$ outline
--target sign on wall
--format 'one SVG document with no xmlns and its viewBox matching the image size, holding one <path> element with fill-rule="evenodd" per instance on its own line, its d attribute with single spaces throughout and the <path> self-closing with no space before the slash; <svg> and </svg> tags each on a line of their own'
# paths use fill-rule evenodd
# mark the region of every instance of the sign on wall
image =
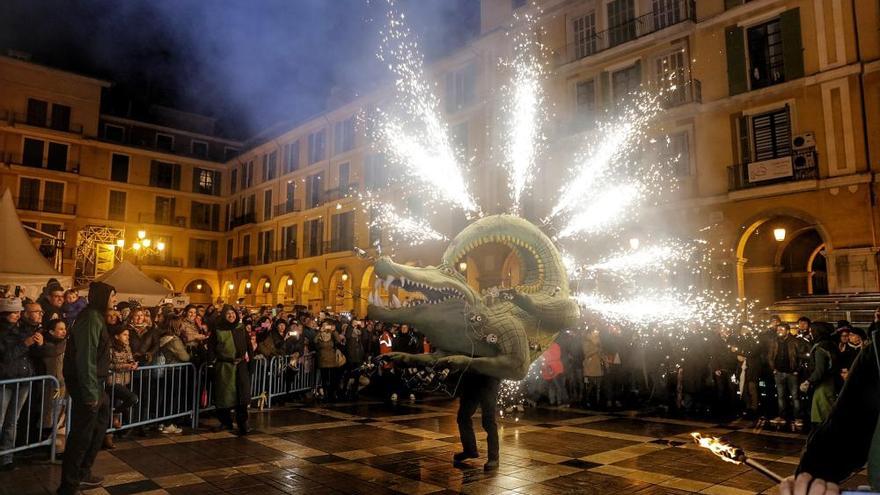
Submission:
<svg viewBox="0 0 880 495">
<path fill-rule="evenodd" d="M 793 170 L 791 156 L 751 163 L 748 164 L 748 182 L 753 183 L 782 178 L 793 177 Z"/>
</svg>

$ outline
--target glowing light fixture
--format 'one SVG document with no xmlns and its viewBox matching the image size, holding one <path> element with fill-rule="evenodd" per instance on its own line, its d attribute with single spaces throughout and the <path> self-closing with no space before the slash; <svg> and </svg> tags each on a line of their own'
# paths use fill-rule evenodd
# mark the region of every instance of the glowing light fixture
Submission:
<svg viewBox="0 0 880 495">
<path fill-rule="evenodd" d="M 288 286 L 292 286 L 293 284 L 293 280 L 290 278 L 288 278 L 287 282 L 286 282 Z"/>
<path fill-rule="evenodd" d="M 315 274 L 312 278 L 312 282 L 313 284 L 317 284 L 319 281 L 319 277 L 316 275 Z"/>
<path fill-rule="evenodd" d="M 137 233 L 137 237 L 140 239 L 144 239 L 146 236 L 146 231 L 144 230 L 139 230 Z"/>
<path fill-rule="evenodd" d="M 234 289 L 234 283 L 230 282 L 228 284 L 228 288 L 230 291 Z"/>
<path fill-rule="evenodd" d="M 269 281 L 267 281 L 264 283 L 264 287 L 267 289 L 270 288 L 271 285 Z"/>
<path fill-rule="evenodd" d="M 148 248 L 150 247 L 152 243 L 151 239 L 145 238 L 146 239 L 142 239 L 141 243 L 144 247 Z"/>
<path fill-rule="evenodd" d="M 125 240 L 121 238 L 119 239 L 117 239 L 116 244 L 119 248 L 124 248 L 125 244 Z"/>
<path fill-rule="evenodd" d="M 342 273 L 341 278 L 342 281 L 344 282 L 348 280 L 349 276 L 347 273 Z"/>
<path fill-rule="evenodd" d="M 463 261 L 458 264 L 458 267 L 461 272 L 465 272 L 466 271 L 468 266 L 466 262 Z"/>
<path fill-rule="evenodd" d="M 136 251 L 137 251 L 141 248 L 141 244 L 139 242 L 135 242 L 134 244 L 133 242 L 132 249 Z"/>
<path fill-rule="evenodd" d="M 773 230 L 773 234 L 776 241 L 781 242 L 785 240 L 786 236 L 786 229 L 784 228 L 777 228 Z"/>
<path fill-rule="evenodd" d="M 251 282 L 247 281 L 245 284 L 245 288 L 249 290 L 252 286 Z"/>
<path fill-rule="evenodd" d="M 164 251 L 166 247 L 165 243 L 161 241 L 159 241 L 158 243 L 157 241 L 157 246 L 156 246 L 159 251 Z"/>
<path fill-rule="evenodd" d="M 196 290 L 202 290 L 202 286 L 203 287 L 201 283 L 197 283 L 196 286 Z"/>
</svg>

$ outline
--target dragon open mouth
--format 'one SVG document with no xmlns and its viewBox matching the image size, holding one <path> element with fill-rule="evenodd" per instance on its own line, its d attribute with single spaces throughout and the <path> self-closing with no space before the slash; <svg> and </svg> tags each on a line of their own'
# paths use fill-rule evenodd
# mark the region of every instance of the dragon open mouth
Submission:
<svg viewBox="0 0 880 495">
<path fill-rule="evenodd" d="M 467 301 L 465 295 L 459 290 L 450 286 L 437 286 L 410 279 L 404 276 L 387 275 L 385 278 L 375 277 L 373 289 L 369 296 L 368 302 L 375 306 L 392 309 L 400 308 L 404 305 L 396 295 L 390 295 L 387 306 L 380 294 L 381 288 L 390 292 L 393 288 L 402 289 L 411 294 L 417 294 L 421 296 L 412 298 L 405 303 L 409 307 L 437 304 L 449 301 Z"/>
</svg>

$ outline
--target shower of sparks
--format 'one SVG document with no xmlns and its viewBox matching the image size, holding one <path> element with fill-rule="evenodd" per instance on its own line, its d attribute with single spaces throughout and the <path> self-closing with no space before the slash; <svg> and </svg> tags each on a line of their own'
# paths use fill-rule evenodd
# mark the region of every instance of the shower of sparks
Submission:
<svg viewBox="0 0 880 495">
<path fill-rule="evenodd" d="M 545 137 L 541 131 L 547 115 L 543 112 L 544 104 L 544 94 L 542 83 L 545 77 L 545 72 L 542 60 L 542 46 L 535 41 L 534 29 L 535 17 L 525 16 L 522 20 L 525 26 L 517 31 L 513 37 L 514 55 L 511 65 L 512 76 L 510 82 L 504 86 L 504 101 L 509 102 L 503 110 L 505 131 L 504 160 L 508 173 L 508 180 L 514 212 L 518 212 L 522 196 L 533 180 L 536 158 L 542 148 Z"/>
<path fill-rule="evenodd" d="M 636 103 L 624 111 L 622 116 L 612 123 L 599 123 L 591 141 L 586 145 L 585 149 L 576 156 L 571 178 L 562 189 L 559 200 L 550 213 L 551 218 L 566 213 L 576 213 L 580 208 L 583 198 L 605 185 L 624 164 L 628 165 L 636 148 L 635 144 L 644 139 L 648 125 L 660 110 L 658 96 L 642 93 L 634 95 L 630 100 Z"/>
<path fill-rule="evenodd" d="M 639 203 L 643 190 L 640 184 L 633 183 L 610 187 L 588 201 L 584 208 L 572 216 L 558 234 L 558 238 L 566 238 L 586 234 L 594 234 L 620 223 L 629 212 Z"/>
<path fill-rule="evenodd" d="M 392 205 L 385 203 L 373 204 L 373 210 L 374 216 L 368 227 L 377 227 L 388 233 L 391 238 L 395 236 L 413 246 L 422 244 L 429 241 L 441 241 L 448 240 L 446 236 L 434 230 L 427 221 L 410 216 L 399 214 Z"/>
<path fill-rule="evenodd" d="M 668 241 L 664 243 L 648 246 L 643 246 L 631 251 L 616 254 L 606 258 L 597 263 L 584 267 L 588 272 L 606 272 L 626 276 L 655 271 L 669 274 L 677 264 L 689 261 L 696 251 L 695 246 L 673 241 Z"/>
<path fill-rule="evenodd" d="M 633 325 L 637 327 L 700 327 L 707 325 L 722 326 L 726 328 L 735 328 L 744 315 L 744 309 L 727 303 L 726 298 L 706 291 L 684 293 L 669 289 L 663 290 L 649 290 L 622 300 L 611 300 L 601 295 L 584 293 L 575 295 L 575 299 L 584 309 L 612 322 Z"/>
<path fill-rule="evenodd" d="M 395 109 L 379 111 L 376 132 L 380 142 L 384 144 L 390 158 L 401 165 L 405 172 L 421 190 L 434 199 L 456 205 L 470 214 L 479 214 L 477 203 L 470 195 L 465 173 L 449 137 L 448 127 L 440 117 L 439 102 L 425 74 L 423 57 L 411 32 L 405 25 L 403 15 L 395 11 L 393 0 L 388 0 L 387 29 L 381 33 L 382 39 L 378 58 L 386 63 L 395 77 Z"/>
</svg>

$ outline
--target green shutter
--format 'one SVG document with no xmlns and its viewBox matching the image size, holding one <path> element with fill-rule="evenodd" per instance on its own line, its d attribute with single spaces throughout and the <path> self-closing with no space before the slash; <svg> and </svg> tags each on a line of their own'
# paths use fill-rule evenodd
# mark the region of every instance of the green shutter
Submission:
<svg viewBox="0 0 880 495">
<path fill-rule="evenodd" d="M 730 26 L 725 29 L 728 75 L 729 91 L 730 95 L 734 95 L 746 92 L 748 90 L 745 51 L 745 42 L 743 29 L 737 26 Z"/>
<path fill-rule="evenodd" d="M 785 80 L 789 81 L 804 77 L 804 71 L 803 50 L 799 8 L 795 8 L 784 12 L 780 15 L 780 25 L 782 33 L 782 37 Z"/>
<path fill-rule="evenodd" d="M 218 196 L 222 195 L 222 185 L 221 181 L 222 177 L 222 173 L 218 171 L 213 171 L 213 194 Z"/>
<path fill-rule="evenodd" d="M 611 106 L 611 83 L 610 74 L 608 71 L 604 71 L 599 74 L 600 88 L 602 103 L 606 109 Z"/>
<path fill-rule="evenodd" d="M 181 167 L 180 164 L 173 164 L 172 181 L 172 188 L 176 190 L 180 190 Z"/>
<path fill-rule="evenodd" d="M 201 169 L 199 168 L 194 167 L 193 169 L 192 176 L 192 192 L 200 192 L 199 189 L 199 183 L 200 173 Z"/>
</svg>

